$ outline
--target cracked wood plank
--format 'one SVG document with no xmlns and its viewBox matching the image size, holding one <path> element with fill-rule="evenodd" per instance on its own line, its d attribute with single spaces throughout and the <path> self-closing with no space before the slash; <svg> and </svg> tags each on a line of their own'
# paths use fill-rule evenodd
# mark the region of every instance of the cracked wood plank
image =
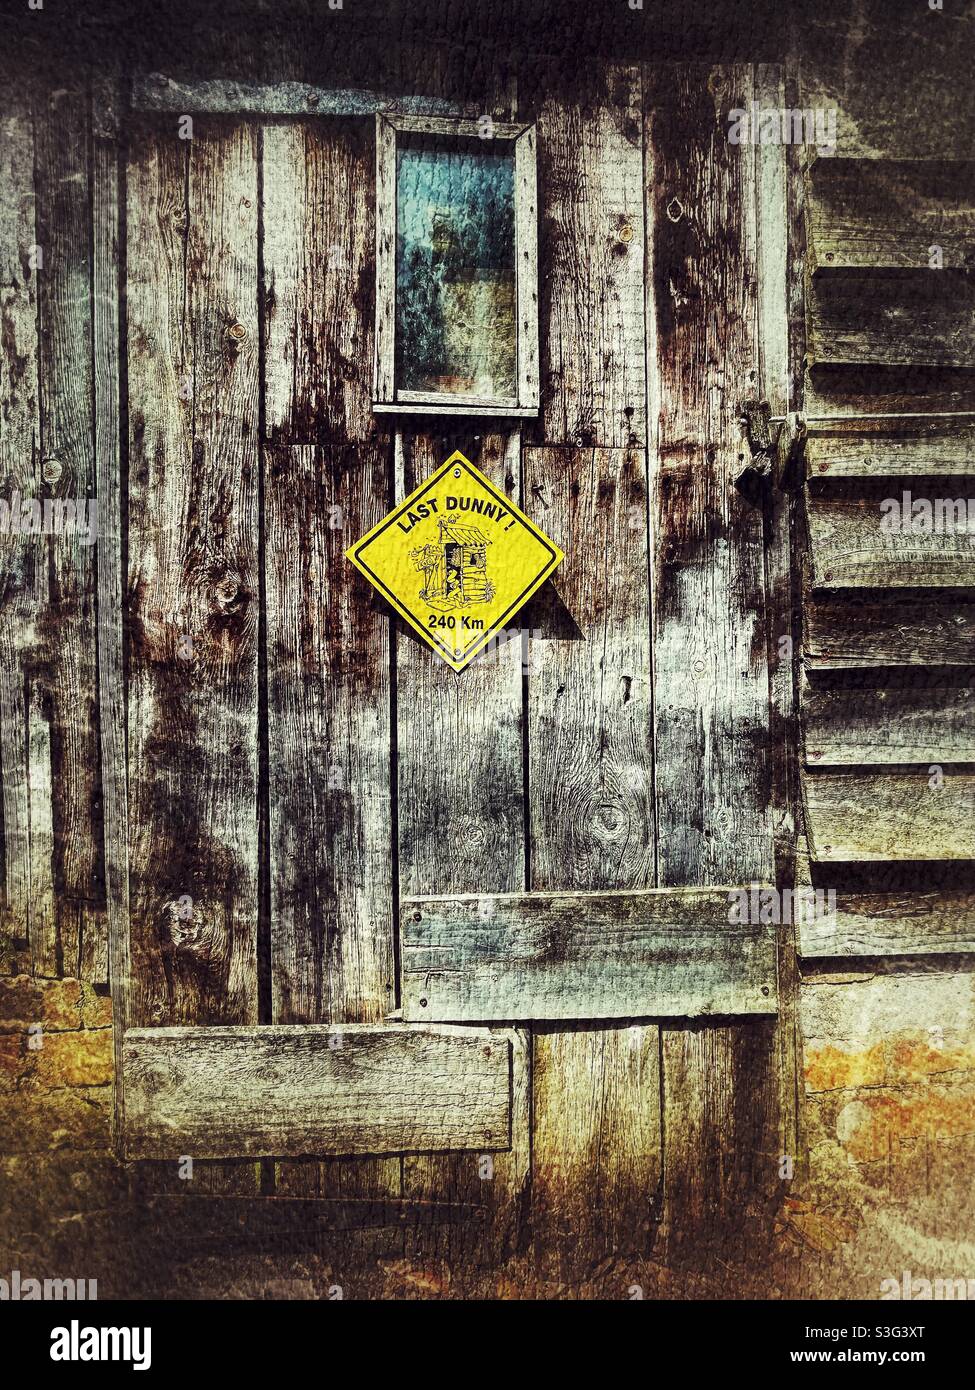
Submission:
<svg viewBox="0 0 975 1390">
<path fill-rule="evenodd" d="M 935 245 L 941 250 L 941 268 L 967 270 L 975 266 L 975 160 L 817 159 L 811 171 L 809 195 L 810 269 L 869 268 L 928 268 Z"/>
<path fill-rule="evenodd" d="M 845 862 L 888 860 L 919 861 L 964 860 L 975 858 L 975 776 L 926 768 L 913 773 L 806 773 L 802 781 L 810 855 L 814 861 Z"/>
<path fill-rule="evenodd" d="M 550 73 L 528 74 L 520 86 L 537 109 L 540 228 L 540 263 L 548 269 L 540 293 L 541 392 L 542 420 L 530 437 L 541 443 L 622 447 L 646 443 L 646 351 L 643 310 L 644 258 L 643 157 L 640 68 L 598 63 L 576 73 L 568 91 L 564 67 Z"/>
<path fill-rule="evenodd" d="M 878 418 L 874 420 L 811 426 L 804 445 L 808 477 L 834 479 L 878 478 L 907 479 L 929 476 L 975 475 L 975 424 L 946 419 L 899 421 Z"/>
<path fill-rule="evenodd" d="M 933 597 L 926 602 L 892 600 L 870 593 L 855 601 L 846 597 L 807 594 L 803 604 L 804 656 L 811 670 L 852 670 L 904 666 L 939 666 L 964 668 L 975 665 L 975 609 L 970 603 Z"/>
<path fill-rule="evenodd" d="M 544 893 L 415 898 L 403 900 L 403 1009 L 406 1020 L 459 1021 L 587 1019 L 775 1013 L 775 941 L 760 925 L 732 925 L 734 890 L 716 888 L 604 892 Z"/>
<path fill-rule="evenodd" d="M 530 515 L 567 555 L 553 581 L 563 616 L 560 630 L 533 648 L 528 687 L 529 817 L 533 893 L 651 886 L 654 874 L 653 774 L 646 456 L 642 449 L 534 448 L 524 451 L 525 494 Z M 539 1241 L 550 1241 L 556 1257 L 569 1269 L 611 1247 L 646 1250 L 660 1173 L 659 1029 L 642 1019 L 627 1028 L 580 1023 L 538 1026 L 534 1034 L 533 1210 Z"/>
<path fill-rule="evenodd" d="M 484 1029 L 415 1028 L 408 1025 L 267 1026 L 129 1029 L 123 1043 L 126 1092 L 126 1156 L 130 1158 L 172 1159 L 186 1153 L 202 1158 L 395 1153 L 405 1150 L 503 1150 L 510 1146 L 510 1080 L 512 1041 L 510 1033 Z"/>
<path fill-rule="evenodd" d="M 655 556 L 653 632 L 658 883 L 665 886 L 772 880 L 774 865 L 769 749 L 770 700 L 763 521 L 731 484 L 742 463 L 741 402 L 753 396 L 760 372 L 756 148 L 728 143 L 727 112 L 748 107 L 755 90 L 751 68 L 647 67 L 644 99 L 653 253 L 648 288 L 660 431 L 651 481 L 651 523 Z M 665 1246 L 674 1260 L 747 1242 L 748 1213 L 775 1197 L 779 1172 L 771 1156 L 779 1147 L 780 1048 L 771 1019 L 726 1025 L 662 1028 Z"/>
<path fill-rule="evenodd" d="M 903 486 L 875 485 L 867 494 L 854 496 L 808 491 L 806 506 L 809 532 L 812 586 L 817 589 L 899 588 L 959 588 L 975 586 L 975 550 L 970 543 L 967 516 L 975 517 L 975 484 L 968 480 L 940 488 L 929 481 Z M 921 515 L 929 518 L 921 530 Z M 911 500 L 903 502 L 905 487 Z M 924 511 L 914 511 L 918 503 Z"/>
<path fill-rule="evenodd" d="M 168 134 L 139 133 L 130 143 L 128 168 L 129 518 L 129 750 L 132 988 L 131 1021 L 134 1025 L 257 1022 L 257 543 L 258 531 L 257 133 L 247 124 L 212 129 L 198 122 L 192 143 Z"/>
<path fill-rule="evenodd" d="M 375 426 L 369 392 L 373 327 L 372 250 L 372 135 L 367 125 L 335 119 L 263 127 L 263 247 L 265 338 L 265 493 L 272 1014 L 275 1023 L 378 1022 L 396 1005 L 393 932 L 390 642 L 387 622 L 344 557 L 349 542 L 372 528 L 388 510 L 391 438 Z M 276 1189 L 309 1196 L 383 1201 L 400 1197 L 400 1161 L 386 1158 L 277 1165 Z"/>
<path fill-rule="evenodd" d="M 819 689 L 805 686 L 802 708 L 807 763 L 815 767 L 918 763 L 975 763 L 975 690 L 971 687 L 938 685 L 906 688 L 887 686 L 870 689 Z"/>
</svg>

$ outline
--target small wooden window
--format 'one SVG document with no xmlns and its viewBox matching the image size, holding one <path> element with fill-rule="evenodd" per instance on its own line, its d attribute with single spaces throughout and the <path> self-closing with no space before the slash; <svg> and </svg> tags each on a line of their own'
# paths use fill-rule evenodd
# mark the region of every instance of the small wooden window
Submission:
<svg viewBox="0 0 975 1390">
<path fill-rule="evenodd" d="M 375 409 L 382 412 L 528 416 L 538 412 L 537 240 L 535 129 L 516 123 L 377 116 L 377 295 Z"/>
</svg>

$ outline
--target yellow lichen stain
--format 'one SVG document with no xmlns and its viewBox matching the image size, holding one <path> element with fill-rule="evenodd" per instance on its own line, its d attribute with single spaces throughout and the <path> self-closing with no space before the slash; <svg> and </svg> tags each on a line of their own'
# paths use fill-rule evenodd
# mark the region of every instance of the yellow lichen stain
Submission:
<svg viewBox="0 0 975 1390">
<path fill-rule="evenodd" d="M 969 1087 L 934 1088 L 926 1086 L 908 1090 L 900 1094 L 860 1092 L 852 1105 L 845 1108 L 844 1115 L 853 1116 L 853 1122 L 845 1125 L 840 1136 L 850 1157 L 858 1164 L 884 1158 L 902 1142 L 923 1139 L 933 1140 L 958 1137 L 972 1132 L 975 1127 L 975 1099 Z"/>
<path fill-rule="evenodd" d="M 943 1072 L 975 1071 L 975 1039 L 945 1039 L 939 1029 L 933 1028 L 927 1030 L 901 1034 L 888 1042 L 887 1080 L 900 1082 L 923 1079 Z"/>
<path fill-rule="evenodd" d="M 805 1063 L 804 1072 L 807 1091 L 818 1092 L 883 1084 L 885 1077 L 884 1043 L 880 1041 L 864 1049 L 847 1048 L 831 1043 L 807 1045 L 805 1049 Z"/>
</svg>

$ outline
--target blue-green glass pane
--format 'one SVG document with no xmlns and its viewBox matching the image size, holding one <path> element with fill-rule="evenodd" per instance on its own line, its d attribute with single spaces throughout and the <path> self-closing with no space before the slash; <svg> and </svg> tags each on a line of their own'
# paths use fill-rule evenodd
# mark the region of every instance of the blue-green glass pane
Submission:
<svg viewBox="0 0 975 1390">
<path fill-rule="evenodd" d="M 516 393 L 514 154 L 485 142 L 462 142 L 450 147 L 415 144 L 400 145 L 397 161 L 397 197 L 396 372 L 398 387 L 408 391 L 449 393 L 494 398 L 513 398 Z"/>
</svg>

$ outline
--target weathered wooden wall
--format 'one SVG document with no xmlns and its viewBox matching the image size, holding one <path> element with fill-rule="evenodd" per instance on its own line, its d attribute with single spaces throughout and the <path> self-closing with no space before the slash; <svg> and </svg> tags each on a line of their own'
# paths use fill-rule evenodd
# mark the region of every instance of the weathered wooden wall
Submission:
<svg viewBox="0 0 975 1390">
<path fill-rule="evenodd" d="M 630 1281 L 651 1292 L 662 1264 L 707 1267 L 716 1253 L 740 1272 L 769 1250 L 785 1156 L 798 1180 L 785 1220 L 801 1245 L 863 1195 L 835 1179 L 848 1153 L 867 1182 L 923 1151 L 947 1191 L 966 1137 L 968 1022 L 924 1048 L 970 978 L 971 887 L 936 862 L 972 858 L 970 558 L 961 547 L 874 548 L 873 504 L 891 488 L 923 495 L 947 472 L 963 494 L 972 423 L 810 426 L 807 487 L 755 501 L 732 485 L 747 456 L 742 404 L 765 395 L 775 414 L 869 415 L 971 407 L 969 344 L 943 305 L 968 281 L 962 166 L 937 172 L 957 201 L 943 270 L 907 270 L 910 303 L 926 307 L 925 333 L 888 349 L 906 302 L 898 276 L 928 236 L 930 189 L 920 217 L 891 221 L 887 156 L 966 157 L 963 135 L 875 135 L 860 65 L 838 74 L 830 49 L 798 79 L 794 66 L 601 59 L 473 60 L 447 46 L 330 58 L 327 82 L 449 102 L 457 113 L 538 121 L 542 409 L 538 421 L 445 431 L 422 419 L 389 426 L 371 412 L 374 133 L 368 116 L 194 116 L 193 139 L 180 140 L 173 108 L 145 116 L 127 110 L 127 84 L 11 86 L 4 98 L 0 178 L 0 481 L 26 495 L 98 496 L 98 548 L 3 539 L 3 622 L 0 625 L 5 970 L 41 981 L 76 975 L 104 993 L 111 925 L 116 1021 L 137 1026 L 129 1051 L 139 1152 L 168 1156 L 165 1109 L 144 1094 L 162 1083 L 189 1097 L 199 1126 L 208 1065 L 236 1074 L 237 1026 L 346 1024 L 365 1028 L 389 1079 L 390 1123 L 383 1141 L 335 1108 L 346 1142 L 202 1165 L 198 1191 L 328 1200 L 363 1227 L 334 1238 L 339 1274 L 353 1284 L 365 1262 L 381 1257 L 380 1291 L 462 1289 L 470 1271 L 506 1256 L 518 1263 L 531 1242 L 547 1287 L 623 1295 Z M 778 933 L 778 1013 L 731 1020 L 526 1015 L 517 1028 L 464 1029 L 425 1050 L 383 1043 L 410 937 L 399 901 L 417 896 L 790 884 L 799 829 L 799 872 L 840 888 L 837 922 Z M 568 558 L 515 640 L 457 677 L 398 626 L 341 558 L 347 545 L 458 446 L 563 546 Z M 727 110 L 757 100 L 840 105 L 840 160 L 807 169 L 805 153 L 727 142 Z M 195 60 L 214 72 L 324 84 L 317 58 L 271 32 L 241 53 Z M 478 1057 L 477 1105 L 418 1106 L 411 1130 L 401 1101 L 412 1085 L 455 1084 L 466 1048 L 503 1049 L 509 1104 L 501 1121 L 498 1053 Z M 267 1060 L 251 1097 L 280 1116 L 281 1090 L 299 1076 L 289 1055 Z M 851 219 L 833 180 L 874 181 L 868 213 Z M 195 1066 L 151 1061 L 181 1024 Z M 929 878 L 869 876 L 880 865 L 924 857 Z M 199 1151 L 222 1161 L 233 1150 L 202 1116 Z M 140 1171 L 140 1182 L 185 1195 L 170 1165 Z M 801 697 L 803 806 L 796 824 L 796 697 Z M 331 1087 L 332 1054 L 305 1054 L 317 1085 Z M 801 1114 L 793 1071 L 804 1028 L 807 1074 Z"/>
</svg>

